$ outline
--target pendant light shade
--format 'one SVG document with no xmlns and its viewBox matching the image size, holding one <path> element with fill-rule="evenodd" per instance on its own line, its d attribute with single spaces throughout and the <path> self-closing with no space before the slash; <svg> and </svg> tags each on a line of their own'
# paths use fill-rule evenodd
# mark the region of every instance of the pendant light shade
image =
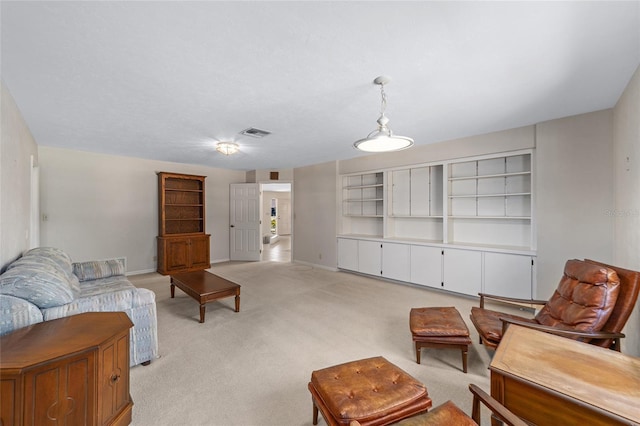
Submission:
<svg viewBox="0 0 640 426">
<path fill-rule="evenodd" d="M 238 144 L 231 142 L 219 142 L 216 146 L 216 150 L 221 153 L 228 156 L 233 154 L 239 151 L 239 148 Z"/>
<path fill-rule="evenodd" d="M 358 140 L 354 143 L 354 147 L 362 151 L 369 152 L 387 152 L 405 149 L 414 145 L 414 140 L 408 137 L 394 135 L 388 125 L 389 119 L 385 116 L 386 102 L 386 95 L 384 91 L 384 85 L 390 81 L 390 77 L 380 76 L 375 79 L 374 84 L 380 85 L 382 102 L 381 105 L 381 114 L 377 121 L 378 125 L 377 129 L 369 134 L 366 138 Z"/>
</svg>

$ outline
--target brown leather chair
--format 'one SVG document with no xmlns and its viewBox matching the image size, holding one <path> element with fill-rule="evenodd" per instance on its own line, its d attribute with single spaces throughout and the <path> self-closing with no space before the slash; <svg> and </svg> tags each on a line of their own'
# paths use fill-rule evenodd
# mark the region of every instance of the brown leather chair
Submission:
<svg viewBox="0 0 640 426">
<path fill-rule="evenodd" d="M 499 343 L 508 324 L 516 324 L 567 337 L 620 351 L 620 339 L 624 337 L 622 331 L 635 305 L 640 287 L 640 272 L 633 271 L 591 260 L 579 260 L 574 259 L 566 262 L 563 276 L 551 299 L 546 301 L 510 298 L 480 293 L 480 307 L 472 307 L 471 320 L 480 335 L 480 343 L 495 349 Z M 534 318 L 527 318 L 486 309 L 484 307 L 486 299 L 507 303 L 538 305 L 543 306 Z"/>
<path fill-rule="evenodd" d="M 505 424 L 511 426 L 527 426 L 527 423 L 516 416 L 488 394 L 474 384 L 470 384 L 469 389 L 473 394 L 472 417 L 469 417 L 452 402 L 448 401 L 425 413 L 410 417 L 393 424 L 397 426 L 469 426 L 480 425 L 480 402 L 490 409 L 494 417 L 500 420 Z M 349 426 L 359 426 L 360 422 L 352 421 Z"/>
</svg>

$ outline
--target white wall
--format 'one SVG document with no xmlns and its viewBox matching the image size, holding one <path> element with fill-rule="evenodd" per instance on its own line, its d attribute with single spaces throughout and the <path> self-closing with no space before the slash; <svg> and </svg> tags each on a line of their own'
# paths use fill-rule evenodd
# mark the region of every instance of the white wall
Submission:
<svg viewBox="0 0 640 426">
<path fill-rule="evenodd" d="M 64 250 L 76 261 L 126 256 L 128 273 L 155 271 L 156 237 L 158 233 L 158 188 L 156 172 L 161 171 L 205 175 L 206 203 L 206 232 L 211 234 L 211 262 L 229 260 L 229 184 L 244 182 L 245 172 L 92 153 L 41 146 L 39 150 L 40 159 L 41 197 L 40 202 L 41 214 L 46 216 L 47 220 L 41 222 L 41 245 L 58 247 Z"/>
<path fill-rule="evenodd" d="M 3 82 L 1 82 L 1 93 L 0 174 L 0 271 L 29 248 L 30 219 L 31 201 L 30 193 L 31 187 L 31 162 L 32 156 L 36 165 L 38 160 L 37 146 L 14 100 Z"/>
<path fill-rule="evenodd" d="M 589 258 L 607 263 L 613 262 L 613 218 L 606 213 L 614 208 L 612 129 L 612 110 L 605 110 L 541 123 L 536 126 L 536 147 L 537 169 L 536 177 L 537 229 L 537 297 L 544 300 L 550 297 L 558 283 L 567 260 L 577 258 Z"/>
<path fill-rule="evenodd" d="M 294 169 L 293 192 L 293 221 L 292 225 L 294 240 L 292 251 L 292 261 L 309 263 L 330 269 L 336 269 L 337 259 L 336 255 L 337 215 L 338 210 L 336 200 L 337 162 L 329 162 L 316 165 L 298 168 Z"/>
<path fill-rule="evenodd" d="M 640 67 L 639 67 L 615 107 L 613 113 L 613 121 L 614 159 L 615 207 L 613 212 L 614 228 L 614 264 L 626 268 L 640 271 Z M 637 302 L 636 307 L 624 331 L 627 336 L 622 342 L 622 351 L 640 357 L 640 302 Z"/>
</svg>

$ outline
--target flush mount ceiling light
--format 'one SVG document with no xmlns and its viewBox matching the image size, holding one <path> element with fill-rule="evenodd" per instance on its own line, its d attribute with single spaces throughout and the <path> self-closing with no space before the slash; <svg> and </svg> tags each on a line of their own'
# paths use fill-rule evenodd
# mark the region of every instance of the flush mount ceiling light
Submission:
<svg viewBox="0 0 640 426">
<path fill-rule="evenodd" d="M 386 102 L 386 95 L 384 91 L 384 85 L 390 82 L 390 78 L 385 76 L 380 76 L 375 79 L 374 84 L 380 85 L 382 102 L 381 103 L 381 114 L 377 121 L 378 125 L 377 129 L 369 134 L 366 138 L 358 140 L 354 143 L 354 147 L 362 151 L 369 152 L 385 152 L 401 150 L 411 147 L 414 143 L 413 139 L 407 137 L 394 135 L 391 130 L 387 125 L 390 120 L 385 116 Z"/>
<path fill-rule="evenodd" d="M 221 153 L 228 156 L 233 154 L 239 151 L 239 148 L 238 144 L 231 142 L 219 142 L 216 146 L 216 150 Z"/>
</svg>

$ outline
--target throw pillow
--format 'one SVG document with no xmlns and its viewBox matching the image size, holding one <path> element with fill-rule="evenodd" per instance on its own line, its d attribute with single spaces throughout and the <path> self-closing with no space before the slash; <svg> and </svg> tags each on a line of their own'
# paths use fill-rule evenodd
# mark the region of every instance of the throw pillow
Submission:
<svg viewBox="0 0 640 426">
<path fill-rule="evenodd" d="M 84 281 L 93 280 L 119 275 L 124 275 L 125 271 L 124 264 L 120 259 L 111 259 L 109 260 L 93 261 L 73 263 L 73 272 L 78 278 L 80 282 Z"/>
</svg>

